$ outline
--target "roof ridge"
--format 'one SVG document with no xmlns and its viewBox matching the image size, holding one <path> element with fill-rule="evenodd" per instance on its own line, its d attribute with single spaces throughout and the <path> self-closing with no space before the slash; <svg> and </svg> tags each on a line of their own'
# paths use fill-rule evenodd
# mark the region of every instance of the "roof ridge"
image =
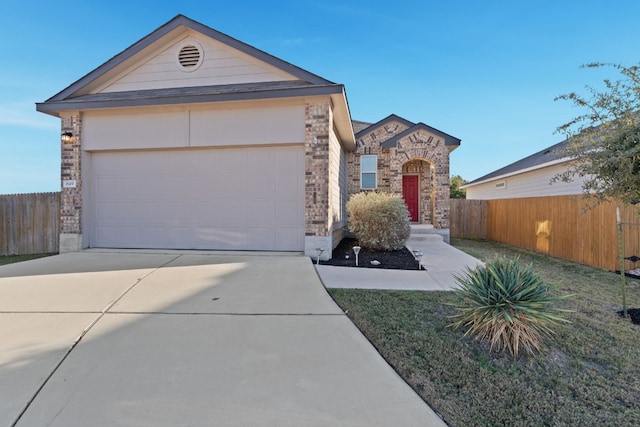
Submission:
<svg viewBox="0 0 640 427">
<path fill-rule="evenodd" d="M 321 85 L 336 84 L 304 69 L 230 36 L 183 15 L 179 14 L 112 57 L 44 102 L 65 100 L 90 84 L 97 79 L 136 55 L 156 41 L 170 33 L 179 27 L 183 26 L 218 41 L 279 69 L 309 83 Z"/>
</svg>

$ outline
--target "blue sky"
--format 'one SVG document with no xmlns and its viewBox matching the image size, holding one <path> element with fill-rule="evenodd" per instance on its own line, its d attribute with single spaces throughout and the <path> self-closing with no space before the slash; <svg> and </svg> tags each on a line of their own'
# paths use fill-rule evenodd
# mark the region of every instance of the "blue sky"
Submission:
<svg viewBox="0 0 640 427">
<path fill-rule="evenodd" d="M 585 84 L 598 85 L 604 77 L 618 78 L 613 71 L 579 69 L 581 64 L 598 61 L 630 65 L 640 63 L 640 1 L 429 1 L 326 0 L 320 1 L 136 1 L 29 1 L 1 0 L 0 57 L 0 194 L 51 191 L 59 191 L 60 129 L 59 119 L 36 112 L 34 103 L 44 101 L 180 13 L 332 81 L 345 84 L 353 119 L 374 122 L 394 113 L 414 122 L 420 121 L 462 139 L 462 145 L 451 155 L 451 173 L 472 180 L 561 140 L 563 136 L 553 133 L 556 127 L 579 113 L 570 104 L 553 100 L 559 94 L 583 89 Z"/>
</svg>

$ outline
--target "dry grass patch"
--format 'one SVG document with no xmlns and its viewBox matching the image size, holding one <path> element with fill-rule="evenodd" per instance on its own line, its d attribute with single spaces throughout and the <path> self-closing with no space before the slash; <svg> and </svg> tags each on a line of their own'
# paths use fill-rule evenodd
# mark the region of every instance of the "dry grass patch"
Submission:
<svg viewBox="0 0 640 427">
<path fill-rule="evenodd" d="M 3 265 L 20 262 L 50 256 L 57 254 L 34 254 L 32 255 L 20 255 L 4 256 L 0 256 L 0 266 Z"/>
</svg>

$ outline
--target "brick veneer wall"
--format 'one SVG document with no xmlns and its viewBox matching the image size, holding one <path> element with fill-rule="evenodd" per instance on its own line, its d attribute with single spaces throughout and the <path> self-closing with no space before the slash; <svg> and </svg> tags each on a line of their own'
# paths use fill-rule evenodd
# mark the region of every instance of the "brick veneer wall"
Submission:
<svg viewBox="0 0 640 427">
<path fill-rule="evenodd" d="M 61 191 L 60 252 L 76 251 L 82 249 L 82 153 L 81 149 L 82 143 L 82 122 L 80 113 L 76 112 L 61 117 L 61 133 L 71 132 L 73 136 L 71 144 L 62 142 L 61 153 L 61 181 L 62 187 Z M 75 186 L 71 186 L 72 181 Z"/>
<path fill-rule="evenodd" d="M 328 217 L 329 201 L 329 132 L 331 128 L 332 114 L 329 102 L 305 104 L 305 201 L 306 219 L 305 236 L 327 236 L 329 231 Z"/>
<path fill-rule="evenodd" d="M 380 148 L 381 143 L 402 132 L 408 128 L 405 124 L 395 121 L 391 121 L 385 125 L 363 135 L 357 142 L 358 145 L 357 152 L 349 155 L 348 165 L 349 175 L 349 194 L 354 194 L 361 191 L 360 186 L 360 155 L 378 155 L 378 190 L 383 191 L 390 192 L 389 152 Z"/>
<path fill-rule="evenodd" d="M 408 129 L 407 125 L 396 121 L 391 121 L 385 125 L 375 129 L 362 136 L 358 141 L 358 148 L 356 153 L 350 153 L 348 162 L 349 178 L 349 193 L 353 194 L 360 191 L 360 155 L 378 155 L 378 190 L 402 195 L 402 185 L 403 165 L 415 161 L 419 162 L 419 168 L 409 173 L 417 173 L 420 177 L 420 222 L 433 224 L 435 228 L 449 229 L 449 151 L 441 137 L 420 129 L 400 139 L 396 148 L 382 149 L 380 146 L 383 142 Z"/>
<path fill-rule="evenodd" d="M 402 166 L 409 159 L 418 159 L 429 163 L 434 166 L 433 177 L 433 182 L 429 184 L 429 189 L 421 188 L 421 197 L 435 190 L 430 196 L 433 198 L 432 205 L 433 212 L 431 213 L 432 223 L 435 228 L 449 228 L 449 198 L 450 194 L 449 181 L 449 150 L 442 139 L 423 130 L 419 130 L 399 140 L 397 147 L 390 149 L 391 193 L 402 194 Z"/>
</svg>

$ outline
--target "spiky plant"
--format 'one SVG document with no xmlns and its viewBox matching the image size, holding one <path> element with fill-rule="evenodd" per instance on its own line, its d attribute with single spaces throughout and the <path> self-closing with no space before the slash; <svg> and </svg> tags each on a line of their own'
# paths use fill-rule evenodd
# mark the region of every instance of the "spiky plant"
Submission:
<svg viewBox="0 0 640 427">
<path fill-rule="evenodd" d="M 543 338 L 554 333 L 551 327 L 568 321 L 554 313 L 568 311 L 553 306 L 556 302 L 568 296 L 550 296 L 550 287 L 531 269 L 531 265 L 522 266 L 517 259 L 508 259 L 504 257 L 499 257 L 473 269 L 467 267 L 463 276 L 455 276 L 460 288 L 456 291 L 462 298 L 462 302 L 455 306 L 461 311 L 454 316 L 455 322 L 450 325 L 456 328 L 467 328 L 465 335 L 470 334 L 482 340 L 489 340 L 491 352 L 494 348 L 498 351 L 507 350 L 513 357 L 517 357 L 521 348 L 530 354 L 540 352 Z"/>
</svg>

